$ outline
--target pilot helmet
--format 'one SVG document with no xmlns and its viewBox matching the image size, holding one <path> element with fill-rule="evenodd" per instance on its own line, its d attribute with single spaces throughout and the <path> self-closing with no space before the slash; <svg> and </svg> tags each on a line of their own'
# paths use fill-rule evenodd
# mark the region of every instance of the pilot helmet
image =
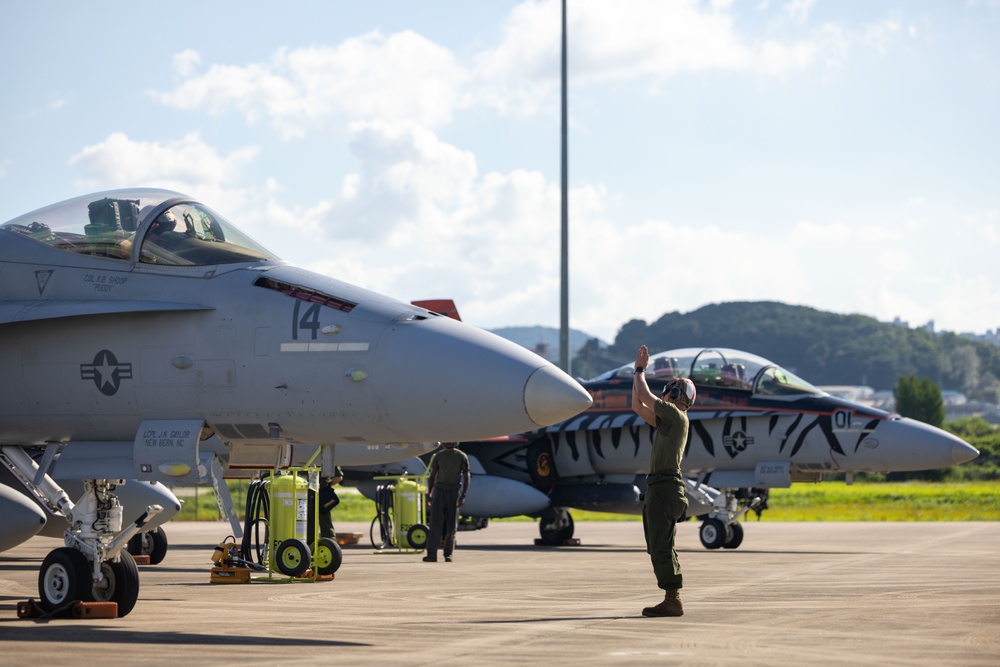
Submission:
<svg viewBox="0 0 1000 667">
<path fill-rule="evenodd" d="M 694 384 L 690 379 L 681 377 L 673 379 L 665 385 L 662 396 L 672 401 L 678 402 L 684 405 L 686 410 L 694 404 L 696 397 L 696 388 Z"/>
</svg>

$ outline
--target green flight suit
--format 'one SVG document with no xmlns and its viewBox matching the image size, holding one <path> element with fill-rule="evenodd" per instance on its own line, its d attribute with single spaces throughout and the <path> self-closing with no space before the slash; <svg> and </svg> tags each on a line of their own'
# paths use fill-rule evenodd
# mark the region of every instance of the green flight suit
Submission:
<svg viewBox="0 0 1000 667">
<path fill-rule="evenodd" d="M 650 464 L 643 513 L 643 524 L 647 550 L 651 559 L 658 586 L 665 590 L 680 589 L 683 585 L 682 573 L 675 548 L 676 523 L 683 517 L 688 507 L 680 467 L 688 437 L 689 423 L 687 414 L 672 404 L 658 398 L 653 409 L 657 424 Z"/>
</svg>

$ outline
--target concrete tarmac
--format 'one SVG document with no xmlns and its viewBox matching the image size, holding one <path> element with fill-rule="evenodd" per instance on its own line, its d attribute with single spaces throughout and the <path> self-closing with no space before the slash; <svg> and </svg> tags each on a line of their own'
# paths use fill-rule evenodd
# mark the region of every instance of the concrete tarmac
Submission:
<svg viewBox="0 0 1000 667">
<path fill-rule="evenodd" d="M 344 549 L 344 563 L 333 582 L 210 584 L 210 552 L 231 532 L 226 523 L 173 523 L 166 526 L 171 548 L 161 565 L 141 567 L 141 596 L 132 614 L 114 620 L 18 620 L 16 602 L 37 597 L 38 565 L 60 541 L 40 537 L 0 555 L 0 664 L 147 665 L 478 665 L 503 664 L 586 665 L 876 665 L 991 666 L 1000 665 L 1000 526 L 995 523 L 762 523 L 750 520 L 740 549 L 708 551 L 701 547 L 694 522 L 679 527 L 679 551 L 685 578 L 683 618 L 643 618 L 640 609 L 663 599 L 654 582 L 639 523 L 577 523 L 580 547 L 534 547 L 537 524 L 526 522 L 495 523 L 485 530 L 461 533 L 454 563 L 423 563 L 420 554 L 376 553 L 369 544 L 367 524 L 338 524 L 338 530 L 365 533 L 360 545 Z"/>
</svg>

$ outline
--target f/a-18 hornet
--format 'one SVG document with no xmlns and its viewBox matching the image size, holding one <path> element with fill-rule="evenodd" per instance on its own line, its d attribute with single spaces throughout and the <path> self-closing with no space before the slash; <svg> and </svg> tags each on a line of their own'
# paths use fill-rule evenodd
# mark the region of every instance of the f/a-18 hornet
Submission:
<svg viewBox="0 0 1000 667">
<path fill-rule="evenodd" d="M 765 358 L 737 350 L 689 348 L 664 351 L 652 357 L 645 376 L 652 391 L 658 395 L 671 378 L 688 377 L 697 385 L 697 401 L 688 413 L 691 424 L 683 463 L 690 515 L 702 518 L 699 537 L 706 548 L 737 548 L 744 538 L 739 518 L 750 509 L 760 509 L 768 489 L 789 487 L 793 482 L 817 482 L 830 473 L 913 471 L 946 467 L 974 459 L 979 452 L 961 439 L 925 423 L 833 397 Z M 463 512 L 470 527 L 485 525 L 484 519 L 522 514 L 539 515 L 542 541 L 557 543 L 573 537 L 574 525 L 568 509 L 640 514 L 654 432 L 631 408 L 633 364 L 611 370 L 583 384 L 593 398 L 593 406 L 585 412 L 553 425 L 515 436 L 462 444 L 472 460 L 473 482 Z M 410 473 L 420 472 L 419 458 L 406 462 Z"/>
<path fill-rule="evenodd" d="M 117 492 L 124 479 L 180 485 L 219 481 L 228 470 L 307 459 L 319 447 L 323 474 L 331 475 L 335 465 L 363 465 L 412 456 L 443 440 L 468 440 L 540 428 L 568 418 L 589 406 L 592 399 L 578 383 L 538 356 L 496 336 L 428 310 L 288 265 L 210 208 L 183 194 L 156 189 L 129 189 L 79 197 L 23 215 L 0 226 L 0 412 L 0 551 L 25 541 L 51 520 L 63 521 L 65 546 L 51 552 L 40 567 L 39 590 L 42 606 L 51 611 L 69 600 L 117 601 L 119 616 L 129 613 L 138 598 L 139 573 L 125 546 L 162 509 L 154 503 L 125 527 Z M 73 501 L 55 479 L 83 479 L 83 494 Z"/>
</svg>

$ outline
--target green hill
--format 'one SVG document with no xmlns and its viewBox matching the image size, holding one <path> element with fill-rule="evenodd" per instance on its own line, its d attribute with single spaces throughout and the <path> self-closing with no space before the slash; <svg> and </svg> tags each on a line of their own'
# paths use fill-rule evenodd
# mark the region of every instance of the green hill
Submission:
<svg viewBox="0 0 1000 667">
<path fill-rule="evenodd" d="M 632 320 L 621 327 L 613 343 L 607 346 L 592 338 L 576 354 L 573 364 L 574 376 L 589 377 L 634 359 L 635 350 L 645 342 L 653 352 L 684 347 L 729 347 L 755 353 L 785 367 L 811 382 L 820 385 L 866 385 L 878 389 L 892 389 L 901 375 L 928 377 L 944 390 L 958 390 L 973 398 L 1000 404 L 1000 347 L 964 338 L 952 333 L 936 333 L 923 329 L 911 329 L 888 324 L 864 315 L 842 315 L 774 302 L 732 302 L 708 305 L 688 313 L 669 312 L 650 324 L 640 320 Z"/>
</svg>

